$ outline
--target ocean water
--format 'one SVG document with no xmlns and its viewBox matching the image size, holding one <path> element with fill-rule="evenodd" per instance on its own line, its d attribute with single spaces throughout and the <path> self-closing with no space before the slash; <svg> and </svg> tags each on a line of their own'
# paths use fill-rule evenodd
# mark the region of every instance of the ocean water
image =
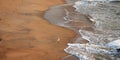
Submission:
<svg viewBox="0 0 120 60">
<path fill-rule="evenodd" d="M 72 43 L 68 43 L 68 47 L 66 49 L 65 47 L 65 52 L 75 56 L 79 58 L 79 60 L 120 60 L 117 58 L 120 58 L 120 50 L 119 52 L 120 46 L 120 12 L 120 0 L 66 0 L 66 4 L 55 6 L 51 7 L 45 14 L 44 17 L 53 24 L 64 27 L 71 29 L 78 33 L 78 36 L 74 39 Z M 117 42 L 119 43 L 116 43 Z"/>
</svg>

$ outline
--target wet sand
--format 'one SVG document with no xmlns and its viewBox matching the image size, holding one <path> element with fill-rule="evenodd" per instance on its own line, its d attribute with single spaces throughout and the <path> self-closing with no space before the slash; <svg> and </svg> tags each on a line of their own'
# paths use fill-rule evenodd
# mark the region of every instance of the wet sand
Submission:
<svg viewBox="0 0 120 60">
<path fill-rule="evenodd" d="M 76 33 L 77 31 L 77 36 L 73 39 L 71 43 L 79 43 L 84 44 L 90 42 L 86 40 L 82 38 L 82 37 L 79 32 L 79 30 L 81 30 L 94 31 L 93 28 L 94 22 L 90 20 L 90 16 L 88 15 L 81 14 L 75 11 L 75 7 L 74 9 L 73 4 L 71 4 L 72 2 L 69 3 L 69 2 L 66 4 L 65 4 L 53 6 L 51 8 L 45 12 L 44 18 L 48 20 L 50 23 L 60 26 L 68 28 L 74 30 Z M 63 60 L 80 60 L 76 57 L 71 55 L 72 56 L 67 56 L 62 59 Z"/>
<path fill-rule="evenodd" d="M 0 60 L 61 60 L 61 58 L 67 55 L 64 51 L 64 49 L 67 45 L 67 43 L 71 41 L 76 35 L 76 33 L 72 30 L 58 26 L 54 25 L 50 23 L 46 20 L 43 17 L 44 12 L 49 9 L 50 6 L 61 4 L 65 2 L 62 0 L 0 0 Z"/>
<path fill-rule="evenodd" d="M 73 30 L 78 33 L 77 34 L 77 35 L 72 41 L 72 43 L 83 43 L 81 44 L 85 43 L 88 43 L 88 41 L 82 38 L 79 32 L 79 30 L 80 30 L 94 31 L 93 28 L 94 23 L 88 18 L 89 16 L 82 14 L 79 13 L 75 11 L 75 7 L 74 9 L 73 4 L 61 4 L 63 5 L 52 6 L 49 10 L 45 12 L 44 18 L 48 20 L 50 23 L 60 26 L 68 28 Z"/>
</svg>

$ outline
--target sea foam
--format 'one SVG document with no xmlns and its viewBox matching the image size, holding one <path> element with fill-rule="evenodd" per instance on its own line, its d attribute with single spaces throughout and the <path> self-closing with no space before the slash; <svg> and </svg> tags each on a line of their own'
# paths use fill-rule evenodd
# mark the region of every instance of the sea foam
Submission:
<svg viewBox="0 0 120 60">
<path fill-rule="evenodd" d="M 115 60 L 119 57 L 120 57 L 118 53 L 120 53 L 118 50 L 120 49 L 115 47 L 115 46 L 119 47 L 120 45 L 118 44 L 120 43 L 118 40 L 117 42 L 119 43 L 114 42 L 115 41 L 120 39 L 120 20 L 119 22 L 120 16 L 120 5 L 119 0 L 66 0 L 67 4 L 59 5 L 60 6 L 55 6 L 51 8 L 46 12 L 44 17 L 48 20 L 53 24 L 54 24 L 71 29 L 78 33 L 78 37 L 76 37 L 74 41 L 77 41 L 77 44 L 76 42 L 68 43 L 68 47 L 64 51 L 70 54 L 78 57 L 79 59 L 80 60 Z M 85 43 L 81 42 L 84 40 L 86 40 L 89 42 Z"/>
</svg>

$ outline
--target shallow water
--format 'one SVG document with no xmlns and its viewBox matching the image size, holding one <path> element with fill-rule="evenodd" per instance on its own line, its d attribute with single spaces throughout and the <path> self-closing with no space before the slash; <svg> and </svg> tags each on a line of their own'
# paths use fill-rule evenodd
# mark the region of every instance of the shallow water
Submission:
<svg viewBox="0 0 120 60">
<path fill-rule="evenodd" d="M 103 0 L 98 1 L 94 0 L 81 0 L 83 1 L 77 0 L 66 0 L 67 4 L 65 4 L 57 6 L 52 7 L 51 9 L 47 11 L 44 17 L 48 20 L 53 24 L 55 24 L 59 26 L 66 27 L 70 29 L 72 29 L 78 33 L 78 36 L 74 39 L 72 43 L 74 45 L 69 44 L 69 46 L 64 50 L 68 53 L 76 56 L 79 57 L 80 60 L 104 60 L 102 59 L 109 60 L 114 60 L 117 58 L 110 55 L 109 54 L 109 53 L 113 54 L 109 51 L 111 50 L 105 50 L 110 48 L 100 49 L 108 43 L 115 40 L 118 40 L 120 35 L 120 25 L 119 27 L 120 21 L 119 22 L 120 16 L 120 2 L 118 2 L 119 0 L 117 2 L 112 0 L 113 1 Z M 88 46 L 88 50 L 91 50 L 92 47 L 95 54 L 96 53 L 98 55 L 96 56 L 91 53 L 90 52 L 92 51 L 86 52 L 88 51 L 81 52 L 81 46 L 83 45 L 76 45 L 76 43 L 78 44 L 82 44 L 89 43 Z M 99 51 L 103 51 L 108 52 L 104 54 L 107 55 L 105 56 L 103 55 L 104 53 L 99 55 Z M 96 50 L 95 48 L 95 51 L 93 46 L 97 46 L 95 47 L 99 49 L 98 50 L 97 52 L 95 52 Z M 105 58 L 109 56 L 110 58 Z M 80 51 L 77 50 L 79 50 L 80 47 L 80 49 Z M 87 58 L 91 58 L 89 59 L 87 59 Z M 91 45 L 92 44 L 94 45 Z M 85 49 L 85 46 L 84 47 Z"/>
</svg>

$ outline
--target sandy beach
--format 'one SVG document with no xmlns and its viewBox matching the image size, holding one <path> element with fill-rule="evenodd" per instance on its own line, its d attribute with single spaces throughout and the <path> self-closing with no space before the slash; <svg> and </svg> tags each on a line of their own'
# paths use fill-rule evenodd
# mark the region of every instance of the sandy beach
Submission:
<svg viewBox="0 0 120 60">
<path fill-rule="evenodd" d="M 43 18 L 44 12 L 50 8 L 52 6 L 62 4 L 64 3 L 64 0 L 0 0 L 0 60 L 60 60 L 67 55 L 64 51 L 64 49 L 67 45 L 68 42 L 72 42 L 71 41 L 75 36 L 76 38 L 76 33 L 72 30 L 58 26 L 54 25 L 50 23 L 46 20 Z"/>
</svg>

